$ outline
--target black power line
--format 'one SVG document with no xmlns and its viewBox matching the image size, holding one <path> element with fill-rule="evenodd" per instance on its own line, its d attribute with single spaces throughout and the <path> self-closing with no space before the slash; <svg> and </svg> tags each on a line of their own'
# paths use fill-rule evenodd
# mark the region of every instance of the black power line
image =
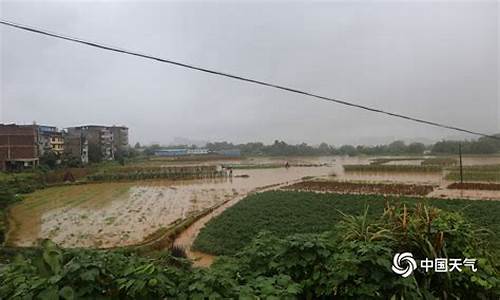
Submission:
<svg viewBox="0 0 500 300">
<path fill-rule="evenodd" d="M 190 69 L 221 76 L 256 84 L 295 93 L 304 95 L 318 99 L 332 102 L 369 111 L 387 115 L 393 117 L 404 119 L 424 124 L 448 129 L 476 135 L 500 140 L 500 137 L 490 135 L 466 129 L 417 118 L 372 107 L 358 104 L 334 98 L 327 97 L 304 91 L 280 85 L 222 72 L 217 71 L 184 63 L 161 58 L 154 56 L 140 53 L 111 46 L 107 46 L 100 43 L 87 41 L 77 38 L 65 36 L 29 26 L 23 25 L 0 19 L 0 24 L 6 25 L 11 27 L 48 36 L 78 43 L 106 50 L 135 56 L 157 61 L 174 65 Z"/>
</svg>

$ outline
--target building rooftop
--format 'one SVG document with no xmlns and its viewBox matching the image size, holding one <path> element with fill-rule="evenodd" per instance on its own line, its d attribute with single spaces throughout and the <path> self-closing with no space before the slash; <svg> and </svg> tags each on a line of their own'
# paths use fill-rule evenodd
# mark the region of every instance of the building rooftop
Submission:
<svg viewBox="0 0 500 300">
<path fill-rule="evenodd" d="M 118 128 L 127 129 L 129 128 L 125 126 L 121 126 L 111 125 L 113 126 L 107 125 L 102 125 L 88 124 L 86 125 L 82 125 L 66 127 L 67 128 L 114 128 L 112 127 Z"/>
</svg>

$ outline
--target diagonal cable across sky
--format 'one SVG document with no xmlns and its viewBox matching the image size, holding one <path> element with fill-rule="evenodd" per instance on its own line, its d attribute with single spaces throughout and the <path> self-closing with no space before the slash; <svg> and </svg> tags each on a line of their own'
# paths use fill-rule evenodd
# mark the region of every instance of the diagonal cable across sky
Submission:
<svg viewBox="0 0 500 300">
<path fill-rule="evenodd" d="M 0 24 L 6 25 L 17 29 L 39 34 L 68 41 L 73 42 L 107 51 L 130 55 L 169 64 L 202 72 L 246 82 L 253 84 L 281 90 L 289 92 L 303 95 L 320 100 L 327 101 L 376 113 L 385 115 L 390 117 L 402 119 L 427 125 L 461 132 L 493 139 L 500 140 L 500 137 L 472 130 L 410 116 L 398 113 L 392 112 L 369 106 L 357 104 L 353 102 L 320 95 L 310 92 L 294 88 L 237 75 L 227 73 L 190 64 L 171 60 L 130 50 L 122 49 L 118 47 L 105 45 L 101 43 L 89 41 L 74 37 L 67 36 L 51 32 L 31 26 L 24 25 L 9 21 L 0 19 Z"/>
</svg>

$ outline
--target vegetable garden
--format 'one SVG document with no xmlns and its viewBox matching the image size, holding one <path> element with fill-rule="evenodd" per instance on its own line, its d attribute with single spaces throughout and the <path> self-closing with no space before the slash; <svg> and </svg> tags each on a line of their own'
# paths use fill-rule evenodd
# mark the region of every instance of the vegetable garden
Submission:
<svg viewBox="0 0 500 300">
<path fill-rule="evenodd" d="M 201 231 L 194 243 L 194 249 L 210 254 L 221 255 L 229 255 L 237 252 L 247 245 L 262 231 L 269 231 L 278 237 L 283 237 L 297 233 L 320 233 L 329 230 L 342 219 L 342 214 L 356 214 L 363 210 L 365 205 L 369 205 L 368 218 L 380 215 L 383 211 L 386 202 L 397 203 L 405 203 L 411 206 L 423 202 L 429 203 L 436 207 L 452 211 L 460 211 L 474 223 L 485 227 L 495 233 L 491 238 L 500 251 L 500 201 L 490 201 L 451 199 L 423 199 L 404 197 L 386 197 L 378 195 L 321 194 L 309 192 L 275 191 L 250 195 L 225 211 L 219 216 L 211 220 Z"/>
<path fill-rule="evenodd" d="M 498 299 L 500 294 L 499 263 L 492 257 L 486 234 L 465 219 L 460 213 L 449 212 L 421 204 L 415 206 L 387 205 L 381 214 L 373 214 L 366 210 L 360 215 L 343 215 L 329 231 L 321 234 L 294 234 L 281 238 L 270 232 L 261 232 L 240 251 L 231 257 L 221 257 L 208 269 L 193 268 L 188 261 L 174 256 L 168 252 L 152 253 L 147 257 L 141 257 L 134 253 L 121 251 L 64 250 L 47 240 L 43 241 L 42 247 L 3 266 L 0 275 L 0 298 L 23 299 L 216 299 L 316 299 L 320 298 L 361 299 Z M 478 259 L 477 272 L 465 268 L 460 272 L 443 273 L 433 272 L 413 272 L 407 279 L 395 274 L 391 270 L 392 255 L 402 249 L 412 252 L 417 260 L 427 257 L 473 257 Z"/>
<path fill-rule="evenodd" d="M 231 298 L 254 299 L 315 299 L 319 298 L 352 299 L 438 299 L 449 298 L 472 299 L 500 299 L 500 201 L 490 201 L 451 199 L 430 199 L 388 196 L 380 194 L 426 195 L 432 186 L 405 184 L 381 184 L 311 180 L 287 187 L 298 191 L 276 191 L 253 194 L 240 201 L 209 222 L 196 239 L 193 249 L 220 256 L 209 269 L 195 269 L 187 259 L 179 258 L 181 250 L 139 253 L 132 247 L 126 249 L 102 251 L 77 249 L 61 249 L 49 240 L 43 241 L 40 248 L 28 251 L 17 248 L 9 251 L 26 254 L 16 258 L 6 254 L 8 249 L 0 249 L 0 259 L 9 262 L 0 266 L 0 299 L 160 299 L 165 298 L 182 299 Z M 413 252 L 417 259 L 429 256 L 474 257 L 479 259 L 478 272 L 465 272 L 446 274 L 417 272 L 408 278 L 401 278 L 390 270 L 392 255 L 402 249 Z M 117 197 L 106 185 L 117 185 L 116 193 L 129 193 L 130 182 L 104 183 L 95 201 L 90 201 L 95 185 L 59 187 L 37 192 L 48 197 L 31 202 L 28 195 L 24 206 L 28 209 L 41 209 L 45 202 L 57 206 L 68 197 L 60 191 L 81 191 L 71 204 L 102 205 Z M 104 168 L 91 173 L 89 180 L 106 181 L 158 178 L 190 178 L 195 172 L 152 165 Z M 18 199 L 15 194 L 28 192 L 44 187 L 46 182 L 38 180 L 37 174 L 27 175 L 10 176 L 4 183 L 9 188 L 0 192 L 0 204 L 7 204 Z M 345 171 L 394 172 L 441 172 L 446 162 L 435 161 L 421 165 L 347 165 Z M 493 178 L 500 173 L 499 166 L 466 167 L 466 173 Z M 152 203 L 160 203 L 179 188 L 164 187 L 151 194 Z M 136 207 L 126 207 L 118 202 L 124 211 L 111 207 L 110 211 L 125 216 L 136 212 Z M 494 184 L 466 183 L 462 188 L 486 189 L 497 188 Z M 90 221 L 88 213 L 75 214 L 79 225 Z M 155 206 L 142 212 L 147 216 L 162 212 Z M 217 203 L 234 192 L 229 190 L 218 196 Z M 103 220 L 114 226 L 120 225 L 117 219 Z M 130 194 L 132 198 L 142 196 L 140 189 Z M 198 197 L 185 202 L 199 206 Z M 307 192 L 303 190 L 333 192 L 341 194 Z M 140 224 L 151 226 L 140 215 Z M 125 217 L 124 225 L 135 224 Z M 203 197 L 214 189 L 205 188 Z M 345 193 L 376 194 L 364 195 Z"/>
</svg>

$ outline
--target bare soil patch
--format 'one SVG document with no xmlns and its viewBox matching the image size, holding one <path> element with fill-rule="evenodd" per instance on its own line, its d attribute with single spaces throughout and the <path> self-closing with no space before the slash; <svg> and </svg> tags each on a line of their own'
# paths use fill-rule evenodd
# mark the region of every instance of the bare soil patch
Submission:
<svg viewBox="0 0 500 300">
<path fill-rule="evenodd" d="M 343 182 L 341 181 L 304 181 L 284 187 L 282 189 L 291 190 L 313 191 L 324 192 L 355 193 L 365 194 L 404 195 L 414 195 L 423 196 L 428 194 L 435 189 L 432 185 L 401 184 L 371 183 Z"/>
<path fill-rule="evenodd" d="M 448 189 L 456 189 L 475 190 L 485 190 L 500 191 L 500 184 L 496 183 L 453 183 L 448 186 Z"/>
</svg>

